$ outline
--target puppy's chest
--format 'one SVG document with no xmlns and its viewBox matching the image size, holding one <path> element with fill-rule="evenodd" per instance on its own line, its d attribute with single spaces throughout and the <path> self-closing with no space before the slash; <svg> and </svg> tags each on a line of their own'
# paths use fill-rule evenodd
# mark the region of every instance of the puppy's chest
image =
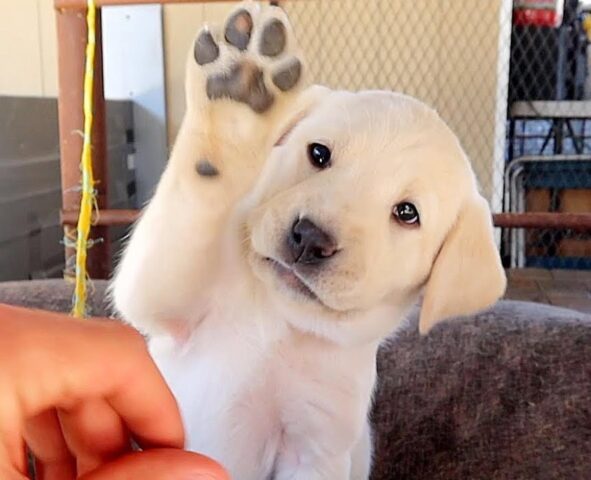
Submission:
<svg viewBox="0 0 591 480">
<path fill-rule="evenodd" d="M 287 329 L 283 332 L 269 331 L 264 329 L 222 325 L 203 325 L 188 347 L 180 348 L 171 343 L 152 346 L 153 356 L 169 382 L 180 393 L 181 401 L 187 400 L 193 404 L 207 402 L 209 397 L 216 397 L 212 406 L 232 403 L 237 405 L 263 401 L 268 406 L 279 403 L 288 390 L 304 388 L 307 383 L 318 381 L 327 373 L 317 367 L 318 357 L 326 357 L 326 353 L 311 347 Z"/>
<path fill-rule="evenodd" d="M 299 334 L 288 328 L 276 328 L 279 320 L 225 322 L 219 319 L 208 319 L 199 329 L 189 348 L 182 351 L 172 345 L 152 345 L 153 355 L 179 402 L 186 426 L 190 448 L 216 457 L 228 455 L 228 445 L 249 457 L 274 457 L 281 444 L 285 425 L 313 416 L 316 409 L 325 410 L 332 402 L 336 391 L 340 396 L 345 389 L 351 394 L 347 405 L 359 398 L 360 391 L 348 391 L 351 385 L 348 380 L 346 360 L 340 355 L 339 349 Z"/>
</svg>

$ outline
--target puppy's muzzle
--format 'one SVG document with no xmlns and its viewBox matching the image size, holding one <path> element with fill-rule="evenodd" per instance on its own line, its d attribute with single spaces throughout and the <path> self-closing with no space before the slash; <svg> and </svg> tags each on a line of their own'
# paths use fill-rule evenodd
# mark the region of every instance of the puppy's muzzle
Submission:
<svg viewBox="0 0 591 480">
<path fill-rule="evenodd" d="M 292 263 L 301 265 L 320 266 L 327 260 L 336 254 L 338 248 L 336 240 L 329 234 L 318 226 L 308 218 L 304 217 L 294 223 L 286 241 L 288 254 Z"/>
</svg>

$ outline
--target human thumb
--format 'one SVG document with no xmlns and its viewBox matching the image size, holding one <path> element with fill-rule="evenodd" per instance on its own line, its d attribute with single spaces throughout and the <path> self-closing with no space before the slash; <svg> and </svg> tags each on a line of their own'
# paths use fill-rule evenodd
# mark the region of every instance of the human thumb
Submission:
<svg viewBox="0 0 591 480">
<path fill-rule="evenodd" d="M 221 466 L 209 458 L 193 453 L 172 449 L 153 449 L 129 454 L 118 458 L 112 462 L 104 465 L 94 471 L 83 476 L 78 480 L 134 480 L 138 479 L 147 480 L 230 480 L 229 476 Z"/>
</svg>

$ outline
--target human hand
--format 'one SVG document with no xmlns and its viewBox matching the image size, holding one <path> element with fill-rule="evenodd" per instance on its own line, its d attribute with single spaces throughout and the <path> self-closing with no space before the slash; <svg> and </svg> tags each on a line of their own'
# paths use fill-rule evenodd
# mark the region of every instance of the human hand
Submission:
<svg viewBox="0 0 591 480">
<path fill-rule="evenodd" d="M 149 355 L 142 337 L 131 328 L 112 321 L 75 320 L 63 315 L 29 310 L 0 305 L 0 478 L 7 480 L 27 478 L 26 446 L 35 454 L 37 478 L 41 480 L 121 480 L 125 479 L 166 480 L 200 479 L 225 480 L 229 478 L 220 466 L 206 457 L 182 451 L 184 436 L 180 415 L 174 398 Z M 131 437 L 142 446 L 144 452 L 131 452 Z"/>
</svg>

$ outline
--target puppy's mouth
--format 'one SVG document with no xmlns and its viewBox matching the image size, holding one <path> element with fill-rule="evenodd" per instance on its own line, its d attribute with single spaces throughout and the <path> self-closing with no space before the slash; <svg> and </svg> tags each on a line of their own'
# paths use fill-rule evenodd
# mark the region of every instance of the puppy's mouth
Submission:
<svg viewBox="0 0 591 480">
<path fill-rule="evenodd" d="M 300 278 L 296 272 L 289 266 L 281 262 L 269 257 L 265 257 L 264 262 L 270 266 L 283 284 L 292 290 L 310 299 L 322 304 L 322 303 L 314 291 L 308 286 L 304 280 Z"/>
</svg>

